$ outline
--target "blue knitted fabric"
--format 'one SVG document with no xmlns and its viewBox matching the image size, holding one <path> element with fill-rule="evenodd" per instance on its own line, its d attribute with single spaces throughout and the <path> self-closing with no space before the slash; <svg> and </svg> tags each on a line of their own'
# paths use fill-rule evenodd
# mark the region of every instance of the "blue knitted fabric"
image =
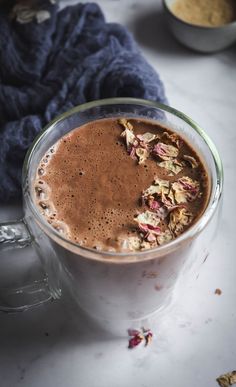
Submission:
<svg viewBox="0 0 236 387">
<path fill-rule="evenodd" d="M 9 17 L 9 9 L 2 7 L 0 11 L 0 202 L 21 197 L 21 172 L 24 156 L 29 146 L 39 131 L 54 117 L 78 104 L 97 99 L 111 97 L 138 97 L 162 102 L 166 102 L 163 86 L 158 75 L 142 56 L 132 37 L 125 28 L 117 24 L 106 23 L 99 7 L 95 3 L 79 4 L 65 8 L 59 12 L 58 7 L 44 0 L 44 8 L 50 12 L 51 17 L 40 23 L 34 19 L 25 24 Z"/>
</svg>

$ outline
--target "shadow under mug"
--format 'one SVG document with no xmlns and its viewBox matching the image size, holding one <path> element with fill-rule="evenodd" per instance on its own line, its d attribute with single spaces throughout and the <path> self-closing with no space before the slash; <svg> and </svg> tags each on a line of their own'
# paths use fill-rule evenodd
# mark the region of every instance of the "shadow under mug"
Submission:
<svg viewBox="0 0 236 387">
<path fill-rule="evenodd" d="M 24 220 L 0 224 L 0 250 L 33 247 L 36 252 L 35 266 L 39 261 L 44 273 L 40 279 L 16 288 L 0 287 L 0 310 L 7 312 L 23 311 L 52 299 L 60 299 L 63 289 L 67 289 L 80 308 L 90 316 L 102 322 L 109 321 L 116 325 L 120 322 L 129 322 L 142 320 L 155 313 L 161 313 L 169 304 L 176 290 L 176 285 L 184 270 L 208 254 L 209 245 L 216 231 L 223 180 L 222 164 L 216 148 L 205 132 L 186 115 L 168 106 L 145 100 L 129 98 L 113 98 L 86 103 L 76 107 L 58 117 L 48 124 L 35 140 L 25 158 L 22 183 L 24 208 Z M 125 253 L 104 252 L 86 248 L 67 240 L 45 221 L 34 202 L 33 184 L 37 168 L 42 157 L 55 142 L 68 132 L 90 121 L 110 117 L 119 117 L 121 116 L 154 120 L 178 133 L 195 149 L 206 168 L 210 183 L 210 196 L 205 211 L 196 223 L 180 236 L 167 244 L 154 249 L 139 252 Z M 9 262 L 13 271 L 15 266 Z"/>
</svg>

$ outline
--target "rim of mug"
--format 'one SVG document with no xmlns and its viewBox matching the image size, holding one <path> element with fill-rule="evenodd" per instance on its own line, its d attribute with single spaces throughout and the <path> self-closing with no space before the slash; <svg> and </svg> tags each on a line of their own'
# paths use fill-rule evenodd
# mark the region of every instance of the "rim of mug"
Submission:
<svg viewBox="0 0 236 387">
<path fill-rule="evenodd" d="M 223 183 L 223 165 L 217 149 L 210 137 L 206 133 L 196 122 L 186 115 L 176 109 L 161 103 L 144 99 L 123 97 L 117 98 L 109 98 L 92 101 L 77 106 L 67 111 L 56 117 L 45 126 L 36 137 L 29 149 L 27 153 L 24 161 L 22 173 L 23 189 L 23 195 L 29 208 L 35 217 L 37 222 L 48 236 L 65 248 L 81 256 L 95 260 L 102 261 L 108 261 L 114 263 L 127 263 L 147 260 L 163 256 L 177 249 L 185 242 L 199 234 L 205 228 L 215 211 L 222 193 Z M 94 107 L 110 105 L 140 105 L 152 108 L 156 108 L 174 115 L 181 119 L 200 135 L 206 144 L 213 158 L 216 175 L 216 185 L 214 191 L 211 189 L 208 202 L 203 213 L 193 225 L 178 237 L 167 243 L 154 248 L 140 251 L 126 252 L 114 252 L 99 250 L 82 246 L 66 238 L 47 223 L 35 204 L 28 185 L 28 178 L 29 167 L 35 150 L 44 136 L 55 128 L 56 124 L 70 116 Z M 24 188 L 26 181 L 26 190 Z"/>
</svg>

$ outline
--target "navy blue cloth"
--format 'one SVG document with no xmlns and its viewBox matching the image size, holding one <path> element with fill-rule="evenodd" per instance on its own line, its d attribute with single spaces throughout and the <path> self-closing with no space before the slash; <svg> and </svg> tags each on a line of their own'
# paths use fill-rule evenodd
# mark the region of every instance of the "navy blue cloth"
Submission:
<svg viewBox="0 0 236 387">
<path fill-rule="evenodd" d="M 0 10 L 0 202 L 21 197 L 21 172 L 24 156 L 29 146 L 39 131 L 52 119 L 57 115 L 79 104 L 92 100 L 110 97 L 138 97 L 166 103 L 163 86 L 158 75 L 142 56 L 132 37 L 126 29 L 120 25 L 105 22 L 103 14 L 98 5 L 91 3 L 71 6 L 59 11 L 57 6 L 49 3 L 43 7 L 50 11 L 51 18 L 39 24 L 34 19 L 25 25 L 9 18 L 9 10 L 3 7 Z"/>
</svg>

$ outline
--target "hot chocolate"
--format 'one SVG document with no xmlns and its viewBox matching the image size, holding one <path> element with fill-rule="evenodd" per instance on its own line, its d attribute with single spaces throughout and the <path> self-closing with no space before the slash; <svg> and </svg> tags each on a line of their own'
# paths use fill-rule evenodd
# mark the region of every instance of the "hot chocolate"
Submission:
<svg viewBox="0 0 236 387">
<path fill-rule="evenodd" d="M 90 122 L 68 133 L 49 149 L 40 162 L 35 179 L 35 199 L 40 211 L 50 225 L 62 233 L 67 239 L 86 247 L 107 251 L 133 251 L 153 248 L 168 242 L 177 237 L 193 224 L 202 214 L 207 204 L 209 195 L 209 180 L 205 169 L 198 155 L 183 138 L 155 122 L 143 119 L 115 118 L 108 118 Z"/>
</svg>

